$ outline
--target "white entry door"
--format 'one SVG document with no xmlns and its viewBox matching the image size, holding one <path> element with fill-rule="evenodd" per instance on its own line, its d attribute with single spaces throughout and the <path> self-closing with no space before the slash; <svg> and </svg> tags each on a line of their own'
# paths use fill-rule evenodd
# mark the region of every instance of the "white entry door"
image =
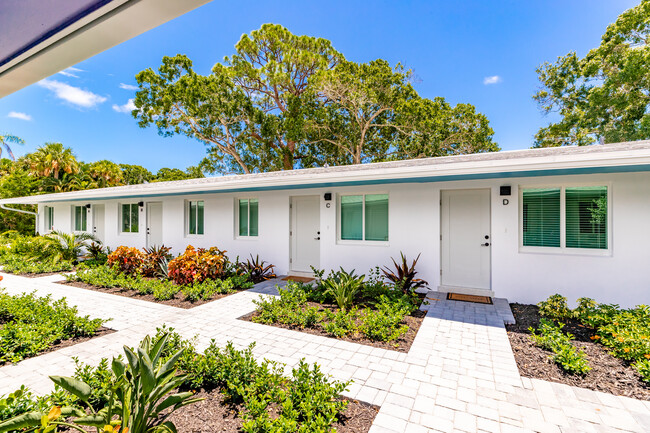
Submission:
<svg viewBox="0 0 650 433">
<path fill-rule="evenodd" d="M 441 284 L 444 289 L 462 292 L 462 289 L 469 289 L 490 290 L 491 286 L 491 245 L 490 220 L 490 189 L 477 189 L 475 190 L 450 190 L 441 192 L 441 255 L 442 265 Z"/>
<path fill-rule="evenodd" d="M 297 272 L 311 272 L 311 266 L 318 268 L 320 265 L 320 196 L 298 196 L 291 198 L 291 226 L 290 230 L 291 246 L 290 269 Z"/>
<path fill-rule="evenodd" d="M 160 246 L 163 244 L 162 227 L 162 202 L 151 202 L 147 204 L 147 247 Z"/>
<path fill-rule="evenodd" d="M 104 242 L 105 238 L 105 208 L 103 204 L 101 205 L 92 205 L 93 217 L 93 227 L 92 231 L 94 236 L 98 238 L 100 241 Z"/>
</svg>

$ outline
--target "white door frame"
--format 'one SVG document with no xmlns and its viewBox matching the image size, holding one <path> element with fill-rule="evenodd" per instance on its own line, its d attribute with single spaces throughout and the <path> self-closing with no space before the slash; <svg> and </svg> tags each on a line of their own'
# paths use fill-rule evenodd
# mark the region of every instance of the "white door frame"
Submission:
<svg viewBox="0 0 650 433">
<path fill-rule="evenodd" d="M 92 234 L 98 238 L 102 243 L 105 241 L 105 226 L 106 228 L 105 219 L 105 204 L 92 204 Z M 99 206 L 101 209 L 101 227 L 102 228 L 98 229 L 99 223 L 98 225 L 97 217 L 99 214 L 97 210 Z M 98 232 L 101 232 L 101 236 L 98 236 Z"/>
<path fill-rule="evenodd" d="M 479 295 L 494 296 L 492 289 L 492 253 L 492 234 L 491 230 L 492 226 L 491 221 L 492 216 L 491 209 L 491 198 L 492 192 L 490 188 L 467 188 L 463 189 L 449 189 L 440 191 L 440 232 L 441 236 L 440 249 L 440 283 L 439 290 L 442 292 L 450 292 L 466 294 Z M 444 283 L 445 276 L 444 274 L 446 258 L 445 243 L 450 241 L 449 236 L 449 228 L 444 226 L 447 218 L 444 214 L 447 204 L 443 203 L 444 199 L 443 195 L 453 195 L 454 193 L 473 192 L 471 191 L 479 192 L 477 191 L 485 192 L 487 196 L 486 220 L 483 221 L 486 233 L 476 239 L 477 245 L 481 245 L 481 248 L 485 248 L 488 255 L 487 262 L 487 280 L 483 287 L 467 287 Z M 486 234 L 489 238 L 487 239 L 483 238 Z M 486 242 L 488 246 L 483 246 Z M 446 235 L 448 238 L 443 240 Z"/>
<path fill-rule="evenodd" d="M 160 246 L 164 243 L 163 236 L 163 202 L 159 201 L 146 202 L 146 225 L 145 229 L 146 243 L 147 248 L 151 248 L 153 246 Z M 160 243 L 158 244 L 151 242 L 151 215 L 152 213 L 150 209 L 151 205 L 160 205 L 160 228 L 159 226 L 160 234 Z"/>
<path fill-rule="evenodd" d="M 310 263 L 313 267 L 320 268 L 320 241 L 321 237 L 320 218 L 320 196 L 316 195 L 301 195 L 299 196 L 290 196 L 290 217 L 289 236 L 290 240 L 289 257 L 289 270 L 292 275 L 305 275 L 309 276 L 313 273 L 308 269 L 296 269 L 296 261 L 294 255 L 296 253 L 298 238 L 296 226 L 297 218 L 297 206 L 294 205 L 295 201 L 298 200 L 307 198 L 315 201 L 317 208 L 317 228 L 314 233 L 308 236 L 313 236 L 315 241 L 318 241 L 316 251 L 315 249 L 316 263 Z"/>
</svg>

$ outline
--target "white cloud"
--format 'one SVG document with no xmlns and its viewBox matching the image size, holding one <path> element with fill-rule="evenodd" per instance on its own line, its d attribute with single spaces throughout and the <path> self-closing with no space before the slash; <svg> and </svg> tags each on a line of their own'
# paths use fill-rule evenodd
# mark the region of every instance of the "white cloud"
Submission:
<svg viewBox="0 0 650 433">
<path fill-rule="evenodd" d="M 131 111 L 136 109 L 136 107 L 134 104 L 134 99 L 129 99 L 126 104 L 122 105 L 113 104 L 112 107 L 116 112 L 125 113 L 130 113 Z"/>
<path fill-rule="evenodd" d="M 140 88 L 137 86 L 131 85 L 123 83 L 120 83 L 119 87 L 122 89 L 136 91 L 134 90 L 138 90 Z"/>
<path fill-rule="evenodd" d="M 32 116 L 22 112 L 18 112 L 12 111 L 8 113 L 7 117 L 12 118 L 28 121 L 32 121 Z"/>
<path fill-rule="evenodd" d="M 502 78 L 500 76 L 496 75 L 492 76 L 489 76 L 484 78 L 483 80 L 483 84 L 486 85 L 496 84 L 501 82 L 502 80 Z"/>
<path fill-rule="evenodd" d="M 108 99 L 107 98 L 86 90 L 76 87 L 54 80 L 46 79 L 38 82 L 38 85 L 54 92 L 56 97 L 76 106 L 86 108 L 91 108 L 104 102 Z"/>
<path fill-rule="evenodd" d="M 70 67 L 63 70 L 58 73 L 60 74 L 68 77 L 79 78 L 78 75 L 75 74 L 75 72 L 83 72 L 83 70 L 74 67 Z"/>
</svg>

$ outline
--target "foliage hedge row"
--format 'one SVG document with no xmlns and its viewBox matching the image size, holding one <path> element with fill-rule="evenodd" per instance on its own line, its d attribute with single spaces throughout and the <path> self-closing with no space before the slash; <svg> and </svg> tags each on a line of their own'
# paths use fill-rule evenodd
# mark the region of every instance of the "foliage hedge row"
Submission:
<svg viewBox="0 0 650 433">
<path fill-rule="evenodd" d="M 611 354 L 632 364 L 640 374 L 644 381 L 650 382 L 650 307 L 643 305 L 628 309 L 621 309 L 617 304 L 600 304 L 590 298 L 578 298 L 578 306 L 572 310 L 568 307 L 566 298 L 556 294 L 539 304 L 540 315 L 560 321 L 576 320 L 585 326 L 593 330 L 594 334 L 591 339 L 605 346 Z"/>
<path fill-rule="evenodd" d="M 13 296 L 0 291 L 0 363 L 15 362 L 39 354 L 58 342 L 73 338 L 94 335 L 105 321 L 100 319 L 91 319 L 87 316 L 79 316 L 76 308 L 68 305 L 65 299 L 53 301 L 50 296 L 44 297 L 36 297 L 33 293 Z"/>
<path fill-rule="evenodd" d="M 272 361 L 264 360 L 260 362 L 253 357 L 254 344 L 243 350 L 236 350 L 231 342 L 219 349 L 213 341 L 203 354 L 195 351 L 196 341 L 184 339 L 172 329 L 162 326 L 152 341 L 153 345 L 164 335 L 168 336 L 167 344 L 157 363 L 164 364 L 180 350 L 183 352 L 176 365 L 184 377 L 181 388 L 193 391 L 218 389 L 224 396 L 226 404 L 240 405 L 239 415 L 243 421 L 242 431 L 248 433 L 283 432 L 330 432 L 347 406 L 347 401 L 340 398 L 340 394 L 346 389 L 349 383 L 333 381 L 322 373 L 318 365 L 309 365 L 302 359 L 287 378 L 283 374 L 285 365 Z M 24 388 L 0 399 L 0 422 L 20 414 L 34 410 L 45 410 L 53 404 L 83 407 L 79 400 L 57 387 L 53 394 L 37 399 Z M 107 405 L 116 379 L 108 359 L 104 359 L 96 366 L 86 365 L 78 362 L 74 377 L 90 385 L 91 394 L 88 400 L 94 409 L 99 411 Z"/>
<path fill-rule="evenodd" d="M 81 268 L 76 273 L 67 276 L 68 281 L 76 281 L 100 287 L 110 288 L 117 287 L 130 290 L 134 290 L 142 294 L 151 294 L 157 300 L 170 300 L 180 293 L 184 299 L 192 301 L 202 299 L 207 300 L 218 294 L 230 294 L 238 290 L 251 288 L 253 284 L 249 282 L 247 275 L 232 275 L 220 280 L 207 280 L 188 285 L 179 285 L 170 280 L 146 278 L 137 273 L 131 275 L 120 272 L 118 268 L 103 265 L 90 268 Z"/>
</svg>

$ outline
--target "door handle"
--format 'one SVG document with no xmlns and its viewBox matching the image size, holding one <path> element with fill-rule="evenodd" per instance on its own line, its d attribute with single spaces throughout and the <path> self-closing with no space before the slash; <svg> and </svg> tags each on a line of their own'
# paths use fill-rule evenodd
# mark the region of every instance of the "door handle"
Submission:
<svg viewBox="0 0 650 433">
<path fill-rule="evenodd" d="M 315 237 L 314 240 L 320 240 L 320 235 L 319 237 Z"/>
<path fill-rule="evenodd" d="M 491 244 L 487 242 L 482 244 L 480 245 L 486 247 L 487 247 Z"/>
</svg>

